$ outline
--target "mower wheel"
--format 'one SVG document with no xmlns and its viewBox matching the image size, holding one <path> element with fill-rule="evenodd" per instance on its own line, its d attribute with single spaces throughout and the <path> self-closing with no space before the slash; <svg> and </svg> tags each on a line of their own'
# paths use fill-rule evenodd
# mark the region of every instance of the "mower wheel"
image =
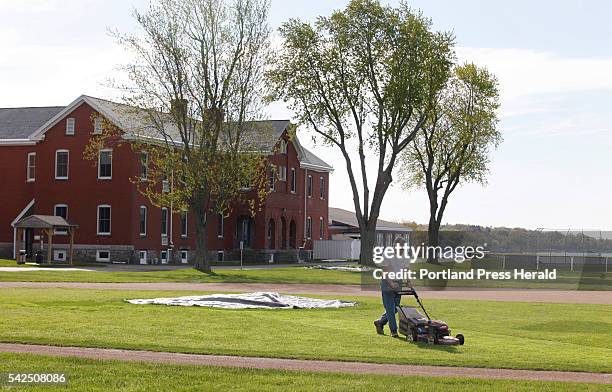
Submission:
<svg viewBox="0 0 612 392">
<path fill-rule="evenodd" d="M 418 334 L 416 330 L 415 329 L 411 329 L 411 335 L 412 341 L 416 343 L 418 340 Z M 407 337 L 408 339 L 408 336 Z"/>
<path fill-rule="evenodd" d="M 456 337 L 459 341 L 460 346 L 461 345 L 464 345 L 464 336 L 461 334 L 457 334 Z"/>
</svg>

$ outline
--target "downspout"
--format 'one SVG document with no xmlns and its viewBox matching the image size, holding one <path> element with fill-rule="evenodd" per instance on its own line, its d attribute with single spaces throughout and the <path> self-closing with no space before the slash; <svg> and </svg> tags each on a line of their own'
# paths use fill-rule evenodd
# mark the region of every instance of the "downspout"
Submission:
<svg viewBox="0 0 612 392">
<path fill-rule="evenodd" d="M 305 248 L 306 243 L 307 239 L 307 206 L 308 184 L 308 170 L 309 169 L 305 168 L 305 177 L 304 198 L 304 224 L 303 239 L 304 237 L 303 247 Z"/>
<path fill-rule="evenodd" d="M 170 211 L 169 218 L 170 224 L 169 237 L 167 253 L 167 263 L 171 263 L 172 258 L 171 257 L 173 252 L 172 252 L 174 247 L 173 242 L 173 199 L 171 196 Z M 174 173 L 172 170 L 171 174 L 170 185 L 170 191 L 172 194 L 173 190 L 174 177 Z"/>
</svg>

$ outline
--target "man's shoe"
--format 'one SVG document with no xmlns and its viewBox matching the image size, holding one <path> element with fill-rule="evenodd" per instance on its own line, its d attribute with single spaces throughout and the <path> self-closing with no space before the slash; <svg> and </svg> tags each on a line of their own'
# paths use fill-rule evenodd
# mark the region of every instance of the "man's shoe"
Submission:
<svg viewBox="0 0 612 392">
<path fill-rule="evenodd" d="M 391 335 L 392 338 L 399 338 L 399 336 L 397 332 L 392 332 Z"/>
<path fill-rule="evenodd" d="M 375 320 L 374 323 L 376 330 L 377 334 L 382 335 L 384 335 L 384 324 L 380 321 L 382 320 Z"/>
</svg>

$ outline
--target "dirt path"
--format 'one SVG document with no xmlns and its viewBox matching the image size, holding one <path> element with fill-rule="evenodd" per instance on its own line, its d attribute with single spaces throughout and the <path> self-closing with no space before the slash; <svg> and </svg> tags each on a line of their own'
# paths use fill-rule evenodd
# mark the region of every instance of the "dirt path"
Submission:
<svg viewBox="0 0 612 392">
<path fill-rule="evenodd" d="M 177 291 L 213 291 L 236 292 L 272 291 L 291 294 L 304 294 L 346 296 L 380 296 L 378 291 L 363 291 L 359 285 L 290 284 L 231 283 L 173 283 L 169 282 L 147 283 L 92 283 L 70 282 L 0 282 L 0 288 L 53 288 L 105 289 L 128 290 Z M 612 291 L 582 291 L 560 290 L 512 289 L 450 289 L 439 291 L 421 288 L 422 296 L 429 299 L 483 300 L 494 301 L 511 301 L 534 302 L 587 304 L 597 304 L 612 305 Z"/>
<path fill-rule="evenodd" d="M 129 350 L 50 346 L 0 343 L 0 351 L 4 352 L 37 354 L 67 357 L 76 357 L 103 360 L 119 360 L 198 365 L 298 371 L 330 372 L 416 376 L 439 377 L 465 377 L 489 379 L 530 380 L 539 381 L 583 382 L 589 383 L 612 384 L 612 374 L 576 372 L 544 371 L 479 368 L 383 364 L 353 362 L 282 359 L 272 358 L 205 355 Z"/>
</svg>

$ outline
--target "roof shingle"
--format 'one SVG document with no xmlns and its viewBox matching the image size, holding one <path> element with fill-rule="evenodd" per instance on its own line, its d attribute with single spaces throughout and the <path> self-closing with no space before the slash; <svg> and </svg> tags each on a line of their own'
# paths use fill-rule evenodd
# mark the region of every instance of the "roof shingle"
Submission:
<svg viewBox="0 0 612 392">
<path fill-rule="evenodd" d="M 53 106 L 51 107 L 33 107 L 11 108 L 0 108 L 0 139 L 27 139 L 30 135 L 51 118 L 61 111 L 65 107 L 59 106 Z"/>
</svg>

